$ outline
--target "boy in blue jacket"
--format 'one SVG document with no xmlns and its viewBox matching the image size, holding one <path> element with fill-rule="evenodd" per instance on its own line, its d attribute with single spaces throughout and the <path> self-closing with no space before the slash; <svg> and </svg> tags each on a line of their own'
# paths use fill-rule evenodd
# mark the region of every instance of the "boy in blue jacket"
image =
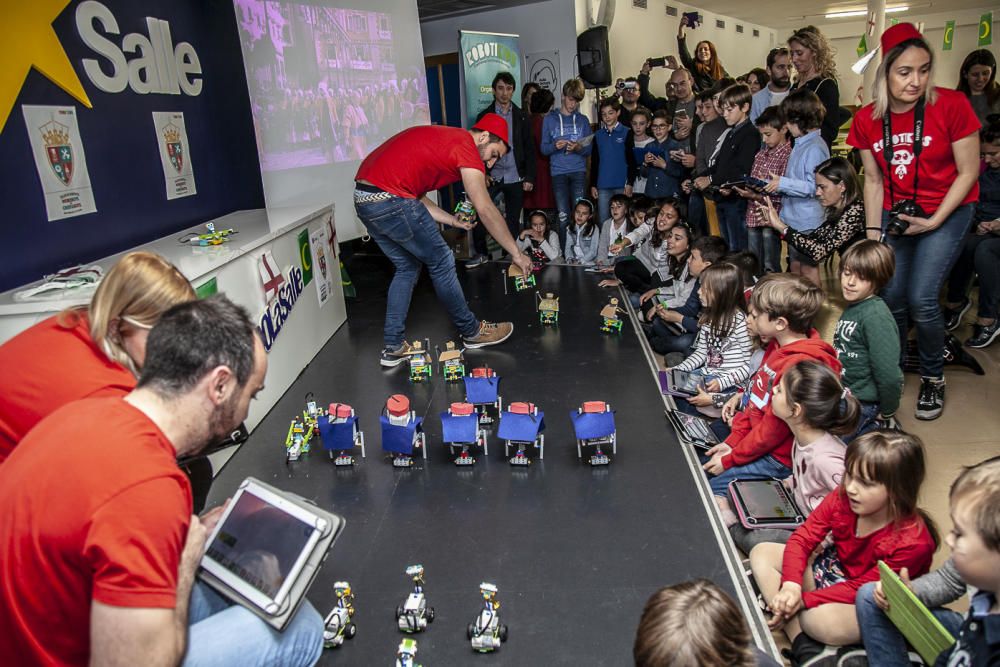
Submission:
<svg viewBox="0 0 1000 667">
<path fill-rule="evenodd" d="M 583 82 L 579 79 L 570 79 L 563 85 L 561 107 L 554 109 L 544 118 L 542 127 L 541 152 L 550 157 L 550 171 L 552 178 L 552 186 L 558 212 L 558 230 L 561 246 L 565 244 L 566 229 L 569 223 L 575 201 L 585 196 L 587 157 L 592 153 L 592 132 L 589 119 L 577 109 L 583 99 L 585 91 Z"/>
<path fill-rule="evenodd" d="M 599 111 L 602 125 L 595 133 L 591 158 L 591 195 L 598 203 L 598 224 L 606 221 L 610 216 L 610 201 L 613 195 L 625 193 L 628 170 L 626 155 L 626 138 L 630 130 L 619 122 L 621 107 L 617 97 L 609 97 L 601 101 Z"/>
</svg>

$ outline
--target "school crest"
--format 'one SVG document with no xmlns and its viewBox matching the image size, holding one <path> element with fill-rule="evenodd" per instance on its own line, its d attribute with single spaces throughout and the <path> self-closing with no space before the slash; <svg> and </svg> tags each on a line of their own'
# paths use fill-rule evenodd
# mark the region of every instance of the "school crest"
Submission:
<svg viewBox="0 0 1000 667">
<path fill-rule="evenodd" d="M 69 127 L 61 123 L 52 120 L 39 127 L 44 143 L 48 164 L 56 176 L 64 186 L 70 186 L 74 172 L 73 155 Z"/>
<path fill-rule="evenodd" d="M 169 123 L 163 127 L 163 135 L 164 143 L 169 160 L 173 168 L 179 175 L 183 169 L 184 153 L 183 143 L 181 139 L 182 134 L 179 128 L 171 123 Z"/>
</svg>

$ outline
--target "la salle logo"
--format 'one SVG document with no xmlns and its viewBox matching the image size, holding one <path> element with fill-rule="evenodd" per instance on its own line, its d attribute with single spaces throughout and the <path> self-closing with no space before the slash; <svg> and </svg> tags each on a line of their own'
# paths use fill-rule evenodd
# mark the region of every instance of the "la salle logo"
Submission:
<svg viewBox="0 0 1000 667">
<path fill-rule="evenodd" d="M 69 127 L 52 119 L 38 128 L 42 135 L 49 164 L 57 178 L 66 186 L 70 185 L 73 175 L 73 155 Z"/>
</svg>

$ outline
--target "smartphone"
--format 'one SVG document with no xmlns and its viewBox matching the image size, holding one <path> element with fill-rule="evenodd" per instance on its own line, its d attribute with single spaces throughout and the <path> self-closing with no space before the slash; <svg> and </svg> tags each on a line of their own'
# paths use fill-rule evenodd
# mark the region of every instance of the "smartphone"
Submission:
<svg viewBox="0 0 1000 667">
<path fill-rule="evenodd" d="M 766 187 L 769 182 L 765 180 L 757 178 L 751 177 L 746 177 L 746 184 L 752 189 L 762 189 Z"/>
<path fill-rule="evenodd" d="M 658 58 L 650 58 L 646 61 L 650 67 L 666 67 L 667 61 L 667 57 L 660 57 Z"/>
<path fill-rule="evenodd" d="M 686 25 L 692 28 L 697 28 L 701 24 L 703 20 L 701 16 L 698 12 L 685 12 L 682 14 L 682 18 L 686 23 Z"/>
<path fill-rule="evenodd" d="M 675 119 L 680 119 L 687 120 L 689 117 L 687 110 L 682 108 L 676 111 L 675 115 Z"/>
</svg>

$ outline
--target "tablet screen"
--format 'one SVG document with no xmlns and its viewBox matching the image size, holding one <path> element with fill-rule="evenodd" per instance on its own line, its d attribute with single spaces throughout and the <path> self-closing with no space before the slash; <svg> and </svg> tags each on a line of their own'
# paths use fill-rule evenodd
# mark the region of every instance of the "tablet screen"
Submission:
<svg viewBox="0 0 1000 667">
<path fill-rule="evenodd" d="M 674 390 L 680 392 L 692 395 L 696 395 L 700 386 L 701 376 L 683 371 L 673 370 L 671 374 Z"/>
<path fill-rule="evenodd" d="M 273 600 L 297 565 L 315 531 L 314 526 L 270 504 L 252 493 L 244 492 L 238 495 L 223 524 L 219 528 L 206 553 L 206 557 L 211 559 L 240 579 Z"/>
<path fill-rule="evenodd" d="M 779 480 L 742 480 L 737 483 L 740 496 L 749 515 L 759 520 L 794 520 L 801 514 Z"/>
</svg>

